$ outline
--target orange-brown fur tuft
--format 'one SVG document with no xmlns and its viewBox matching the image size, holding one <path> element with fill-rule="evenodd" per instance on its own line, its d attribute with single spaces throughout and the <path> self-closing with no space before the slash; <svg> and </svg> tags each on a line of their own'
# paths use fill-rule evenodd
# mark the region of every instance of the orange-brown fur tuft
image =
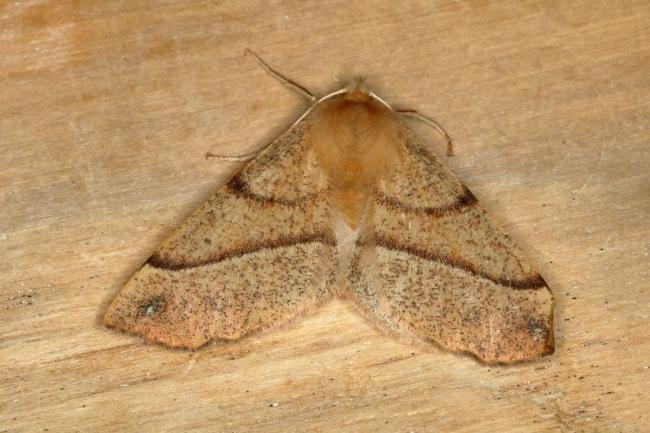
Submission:
<svg viewBox="0 0 650 433">
<path fill-rule="evenodd" d="M 400 156 L 396 142 L 399 138 L 400 122 L 393 112 L 369 96 L 362 82 L 351 87 L 342 97 L 321 103 L 310 116 L 310 130 L 306 137 L 307 144 L 313 150 L 331 182 L 332 191 L 329 198 L 336 209 L 340 210 L 348 226 L 352 228 L 357 227 L 374 187 L 381 176 L 386 176 L 390 171 L 390 165 Z"/>
</svg>

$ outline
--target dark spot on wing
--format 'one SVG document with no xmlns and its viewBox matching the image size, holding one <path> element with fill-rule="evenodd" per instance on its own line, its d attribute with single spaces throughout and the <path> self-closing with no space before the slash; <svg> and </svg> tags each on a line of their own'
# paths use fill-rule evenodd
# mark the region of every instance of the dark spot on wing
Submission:
<svg viewBox="0 0 650 433">
<path fill-rule="evenodd" d="M 525 326 L 528 333 L 534 340 L 544 340 L 548 334 L 548 330 L 546 324 L 542 321 L 530 316 L 525 319 Z"/>
<path fill-rule="evenodd" d="M 165 305 L 165 298 L 161 295 L 155 295 L 147 300 L 146 302 L 139 307 L 139 315 L 141 316 L 150 317 L 156 314 L 164 309 Z"/>
</svg>

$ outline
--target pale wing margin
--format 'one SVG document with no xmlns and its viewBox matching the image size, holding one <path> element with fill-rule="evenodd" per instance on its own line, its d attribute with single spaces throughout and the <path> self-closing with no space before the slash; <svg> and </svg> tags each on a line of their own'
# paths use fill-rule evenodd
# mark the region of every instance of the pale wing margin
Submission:
<svg viewBox="0 0 650 433">
<path fill-rule="evenodd" d="M 106 324 L 126 331 L 145 335 L 149 339 L 173 347 L 196 348 L 214 339 L 237 339 L 260 330 L 278 326 L 315 307 L 330 291 L 335 261 L 335 240 L 331 230 L 329 211 L 322 197 L 328 183 L 303 139 L 307 124 L 302 121 L 281 136 L 221 188 L 186 220 L 156 251 L 148 261 L 127 283 L 107 310 L 104 320 Z"/>
<path fill-rule="evenodd" d="M 368 212 L 351 261 L 348 278 L 353 298 L 361 310 L 382 328 L 410 340 L 433 343 L 451 351 L 468 353 L 487 363 L 510 362 L 534 358 L 539 355 L 553 352 L 553 300 L 550 290 L 522 252 L 480 206 L 471 192 L 417 142 L 410 132 L 404 131 L 402 146 L 402 158 L 391 175 L 380 182 L 372 209 Z"/>
</svg>

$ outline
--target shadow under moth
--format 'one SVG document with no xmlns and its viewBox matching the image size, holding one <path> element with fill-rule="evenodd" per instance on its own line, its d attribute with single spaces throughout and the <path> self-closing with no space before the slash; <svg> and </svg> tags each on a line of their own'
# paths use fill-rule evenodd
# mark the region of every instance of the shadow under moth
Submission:
<svg viewBox="0 0 650 433">
<path fill-rule="evenodd" d="M 348 300 L 380 329 L 409 342 L 431 344 L 450 351 L 469 354 L 486 363 L 507 363 L 530 359 L 553 352 L 553 298 L 548 286 L 526 257 L 478 203 L 474 195 L 426 149 L 401 120 L 400 113 L 369 90 L 363 80 L 354 80 L 346 87 L 314 101 L 310 109 L 283 134 L 258 153 L 166 239 L 116 296 L 104 317 L 105 324 L 171 347 L 194 349 L 214 340 L 235 340 L 260 331 L 279 327 L 309 312 L 335 295 Z M 305 93 L 309 92 L 286 79 L 278 77 Z"/>
</svg>

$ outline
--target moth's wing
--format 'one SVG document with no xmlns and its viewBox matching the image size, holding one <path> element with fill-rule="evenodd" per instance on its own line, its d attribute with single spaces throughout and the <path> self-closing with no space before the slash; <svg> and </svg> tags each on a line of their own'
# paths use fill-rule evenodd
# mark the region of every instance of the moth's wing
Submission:
<svg viewBox="0 0 650 433">
<path fill-rule="evenodd" d="M 329 223 L 329 211 L 321 197 L 328 183 L 303 139 L 307 124 L 303 121 L 290 129 L 241 170 L 229 183 L 221 188 L 162 243 L 145 265 L 130 279 L 111 304 L 103 319 L 106 325 L 145 336 L 149 339 L 174 347 L 196 348 L 213 339 L 236 339 L 262 329 L 278 326 L 314 307 L 329 290 L 333 273 L 335 241 Z"/>
<path fill-rule="evenodd" d="M 380 182 L 373 204 L 368 212 L 351 259 L 348 277 L 352 295 L 359 308 L 382 328 L 412 340 L 432 342 L 448 350 L 469 353 L 487 363 L 508 362 L 530 359 L 554 351 L 552 316 L 553 300 L 549 288 L 522 252 L 480 206 L 471 192 L 452 174 L 418 143 L 410 132 L 405 131 L 400 143 L 402 156 L 391 176 Z"/>
</svg>

